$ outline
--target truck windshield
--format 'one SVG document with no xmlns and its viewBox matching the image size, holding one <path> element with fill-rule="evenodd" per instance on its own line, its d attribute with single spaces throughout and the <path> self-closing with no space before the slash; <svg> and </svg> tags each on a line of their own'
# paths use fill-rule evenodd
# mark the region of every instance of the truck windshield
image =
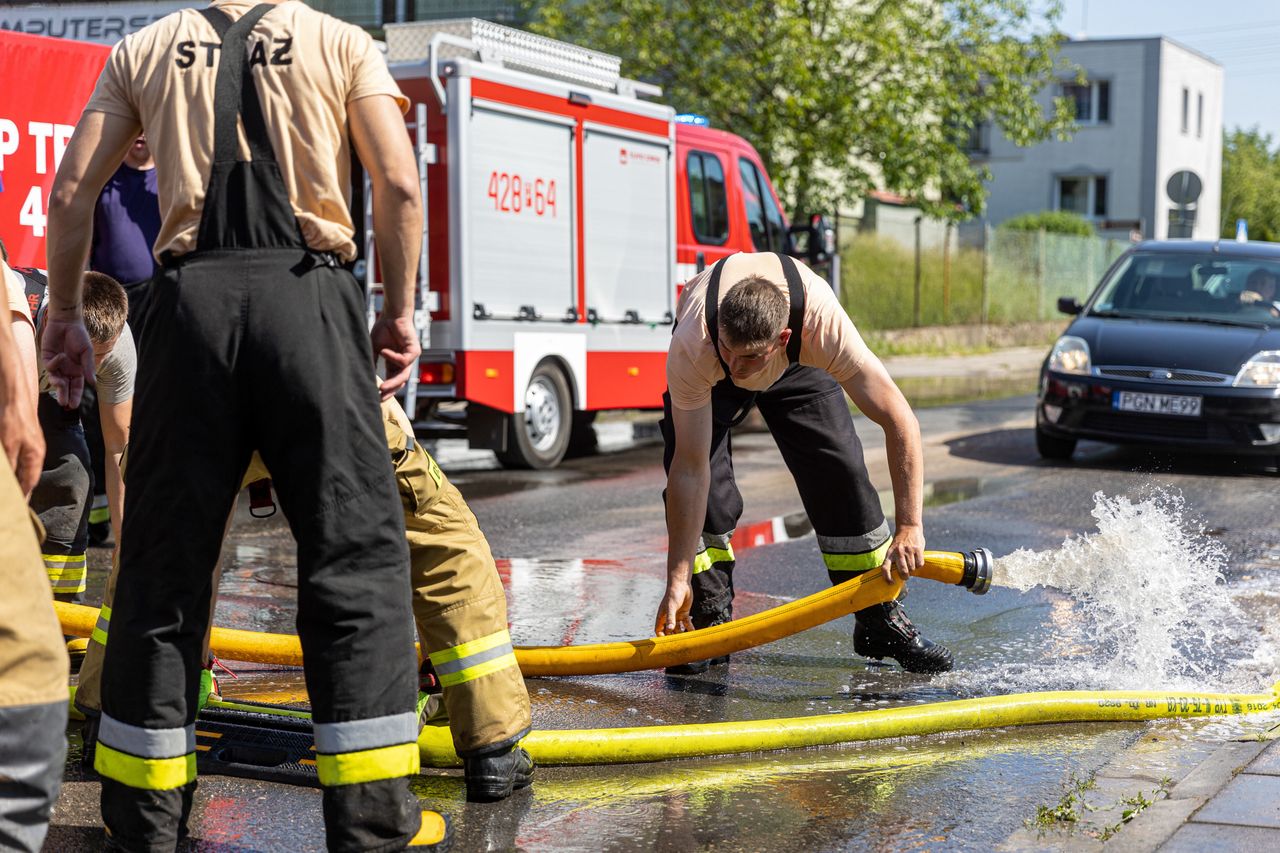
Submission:
<svg viewBox="0 0 1280 853">
<path fill-rule="evenodd" d="M 1181 321 L 1191 321 L 1280 327 L 1280 260 L 1260 257 L 1225 257 L 1210 254 L 1166 253 L 1155 251 L 1135 253 L 1125 258 L 1100 288 L 1087 313 L 1096 316 L 1120 316 Z"/>
</svg>

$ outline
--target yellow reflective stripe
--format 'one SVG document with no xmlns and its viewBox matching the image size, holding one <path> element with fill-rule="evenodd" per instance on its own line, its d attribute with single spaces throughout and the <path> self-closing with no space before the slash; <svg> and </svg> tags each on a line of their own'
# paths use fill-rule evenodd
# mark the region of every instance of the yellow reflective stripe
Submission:
<svg viewBox="0 0 1280 853">
<path fill-rule="evenodd" d="M 864 571 L 877 568 L 883 563 L 892 540 L 887 540 L 874 550 L 858 554 L 837 554 L 823 553 L 823 559 L 829 571 Z"/>
<path fill-rule="evenodd" d="M 509 667 L 513 667 L 519 665 L 513 651 L 500 657 L 485 661 L 457 672 L 438 675 L 442 687 L 449 687 L 474 680 Z"/>
<path fill-rule="evenodd" d="M 111 611 L 110 607 L 104 604 L 100 610 L 98 618 L 95 623 L 90 639 L 99 643 L 105 647 L 107 641 Z"/>
<path fill-rule="evenodd" d="M 731 548 L 724 549 L 709 547 L 695 556 L 692 569 L 692 574 L 697 574 L 711 569 L 714 564 L 721 562 L 732 562 L 735 558 Z"/>
<path fill-rule="evenodd" d="M 317 774 L 322 785 L 331 787 L 405 777 L 417 774 L 420 768 L 420 752 L 416 743 L 407 743 L 361 751 L 329 755 L 317 753 L 316 760 Z"/>
<path fill-rule="evenodd" d="M 106 505 L 101 507 L 95 507 L 90 510 L 89 517 L 89 523 L 94 524 L 104 523 L 110 521 L 110 510 Z"/>
<path fill-rule="evenodd" d="M 510 643 L 510 635 L 506 628 L 490 635 L 437 652 L 430 653 L 429 657 L 433 665 L 440 665 L 464 658 L 496 647 L 505 643 Z"/>
<path fill-rule="evenodd" d="M 169 790 L 183 786 L 196 779 L 196 757 L 194 752 L 181 756 L 169 758 L 142 758 L 119 751 L 99 741 L 96 750 L 94 768 L 101 776 L 112 779 L 133 788 L 147 790 Z"/>
<path fill-rule="evenodd" d="M 47 554 L 42 555 L 47 567 L 57 564 L 74 564 L 85 565 L 87 557 L 87 554 L 71 555 Z"/>
</svg>

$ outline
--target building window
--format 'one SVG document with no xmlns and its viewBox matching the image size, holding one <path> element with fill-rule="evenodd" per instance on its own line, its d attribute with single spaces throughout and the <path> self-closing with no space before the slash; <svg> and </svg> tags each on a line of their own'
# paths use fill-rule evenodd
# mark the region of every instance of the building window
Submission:
<svg viewBox="0 0 1280 853">
<path fill-rule="evenodd" d="M 1107 177 L 1100 175 L 1083 175 L 1081 176 L 1061 176 L 1056 179 L 1055 192 L 1055 209 L 1075 213 L 1088 218 L 1105 218 L 1108 214 Z"/>
<path fill-rule="evenodd" d="M 1182 90 L 1181 113 L 1181 132 L 1186 135 L 1189 132 L 1190 120 L 1190 91 L 1185 86 Z"/>
<path fill-rule="evenodd" d="M 1197 110 L 1196 133 L 1197 138 L 1203 138 L 1204 109 L 1204 97 L 1203 93 L 1197 93 Z"/>
<path fill-rule="evenodd" d="M 719 157 L 710 152 L 690 151 L 687 160 L 688 188 L 690 195 L 691 220 L 694 234 L 699 243 L 717 245 L 725 243 L 728 236 L 728 208 L 723 168 Z"/>
<path fill-rule="evenodd" d="M 964 150 L 971 155 L 988 155 L 990 148 L 990 142 L 991 122 L 987 121 L 976 122 L 968 129 Z"/>
<path fill-rule="evenodd" d="M 1082 125 L 1093 125 L 1107 123 L 1110 119 L 1109 81 L 1091 81 L 1084 83 L 1062 83 L 1062 95 L 1074 104 L 1076 122 Z"/>
</svg>

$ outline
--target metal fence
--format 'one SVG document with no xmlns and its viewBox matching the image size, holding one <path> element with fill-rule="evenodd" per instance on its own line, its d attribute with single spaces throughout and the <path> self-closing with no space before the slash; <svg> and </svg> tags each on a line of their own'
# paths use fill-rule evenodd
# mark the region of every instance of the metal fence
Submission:
<svg viewBox="0 0 1280 853">
<path fill-rule="evenodd" d="M 860 233 L 843 244 L 841 293 L 844 305 L 861 328 L 888 329 L 961 324 L 1007 324 L 1058 319 L 1057 300 L 1059 296 L 1087 297 L 1113 262 L 1129 245 L 1127 241 L 1036 232 L 1023 232 L 988 228 L 983 246 L 963 249 L 953 240 L 918 249 L 884 236 Z"/>
</svg>

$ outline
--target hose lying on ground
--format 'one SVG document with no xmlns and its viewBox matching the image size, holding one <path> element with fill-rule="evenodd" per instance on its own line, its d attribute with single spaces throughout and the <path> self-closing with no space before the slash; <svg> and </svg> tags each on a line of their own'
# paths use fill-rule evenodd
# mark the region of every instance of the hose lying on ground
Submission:
<svg viewBox="0 0 1280 853">
<path fill-rule="evenodd" d="M 1280 710 L 1280 686 L 1278 682 L 1268 694 L 1200 694 L 1148 691 L 1068 691 L 1015 694 L 870 711 L 782 719 L 591 730 L 534 730 L 521 743 L 540 765 L 581 765 L 633 763 L 802 748 L 880 739 L 1048 723 L 1149 721 L 1164 718 L 1222 716 Z M 460 765 L 447 727 L 428 725 L 419 738 L 423 766 L 448 767 Z"/>
<path fill-rule="evenodd" d="M 642 640 L 574 646 L 515 647 L 517 661 L 525 676 L 595 675 L 663 668 L 733 653 L 781 639 L 876 604 L 895 599 L 901 590 L 901 581 L 886 582 L 879 572 L 868 572 L 823 591 L 750 616 L 700 630 Z M 211 653 L 222 659 L 302 666 L 301 644 L 296 636 L 213 627 Z M 925 565 L 916 576 L 967 588 L 980 595 L 989 589 L 992 558 L 986 548 L 966 553 L 925 551 Z M 90 637 L 100 612 L 94 608 L 60 602 L 54 602 L 65 634 Z"/>
</svg>

